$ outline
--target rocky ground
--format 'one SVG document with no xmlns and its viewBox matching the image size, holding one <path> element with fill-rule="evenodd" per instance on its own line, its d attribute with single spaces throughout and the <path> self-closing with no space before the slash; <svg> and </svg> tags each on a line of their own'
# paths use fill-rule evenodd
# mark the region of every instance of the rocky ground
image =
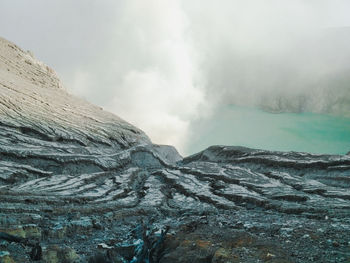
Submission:
<svg viewBox="0 0 350 263">
<path fill-rule="evenodd" d="M 193 156 L 182 158 L 173 147 L 154 145 L 143 132 L 117 117 L 67 93 L 52 70 L 10 42 L 0 38 L 0 240 L 0 262 L 75 262 L 300 262 L 350 262 L 350 156 L 333 156 L 288 152 L 274 152 L 237 147 L 213 146 Z M 18 239 L 16 243 L 5 239 L 6 233 Z M 41 253 L 32 250 L 37 245 L 42 249 Z"/>
</svg>

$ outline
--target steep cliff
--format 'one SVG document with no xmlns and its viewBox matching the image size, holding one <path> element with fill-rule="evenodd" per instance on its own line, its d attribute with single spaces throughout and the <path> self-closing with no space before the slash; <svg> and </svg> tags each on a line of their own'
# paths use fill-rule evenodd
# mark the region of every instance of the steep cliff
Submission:
<svg viewBox="0 0 350 263">
<path fill-rule="evenodd" d="M 313 155 L 305 153 L 285 152 L 274 152 L 237 147 L 213 146 L 197 154 L 182 159 L 174 147 L 154 145 L 142 131 L 114 115 L 69 94 L 62 86 L 54 71 L 8 41 L 0 38 L 0 231 L 27 240 L 37 240 L 43 249 L 41 258 L 43 262 L 345 262 L 350 259 L 350 156 Z M 2 242 L 0 246 L 0 260 L 14 260 L 18 262 L 29 262 L 30 254 L 19 245 Z"/>
</svg>

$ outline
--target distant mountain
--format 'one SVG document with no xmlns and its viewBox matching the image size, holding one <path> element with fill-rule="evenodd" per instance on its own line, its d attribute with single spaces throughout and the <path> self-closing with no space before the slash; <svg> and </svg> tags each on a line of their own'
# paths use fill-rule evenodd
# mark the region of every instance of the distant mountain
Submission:
<svg viewBox="0 0 350 263">
<path fill-rule="evenodd" d="M 213 146 L 192 156 L 182 158 L 173 146 L 154 145 L 142 131 L 116 116 L 69 94 L 62 86 L 54 71 L 14 44 L 0 38 L 0 239 L 5 240 L 0 247 L 0 262 L 29 262 L 31 258 L 43 262 L 326 262 L 346 262 L 350 257 L 348 238 L 350 234 L 350 156 L 314 155 L 305 153 L 264 151 L 240 147 Z"/>
</svg>

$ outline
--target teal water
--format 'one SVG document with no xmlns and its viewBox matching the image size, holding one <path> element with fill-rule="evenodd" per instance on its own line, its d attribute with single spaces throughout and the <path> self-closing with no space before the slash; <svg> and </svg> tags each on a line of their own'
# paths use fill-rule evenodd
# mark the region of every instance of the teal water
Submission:
<svg viewBox="0 0 350 263">
<path fill-rule="evenodd" d="M 270 113 L 254 108 L 248 108 L 229 105 L 220 107 L 210 118 L 200 120 L 193 122 L 191 128 L 192 134 L 188 144 L 184 151 L 186 155 L 200 151 L 211 145 L 237 145 L 260 149 L 284 151 L 298 151 L 315 153 L 336 154 L 344 154 L 350 151 L 350 118 L 311 113 Z"/>
</svg>

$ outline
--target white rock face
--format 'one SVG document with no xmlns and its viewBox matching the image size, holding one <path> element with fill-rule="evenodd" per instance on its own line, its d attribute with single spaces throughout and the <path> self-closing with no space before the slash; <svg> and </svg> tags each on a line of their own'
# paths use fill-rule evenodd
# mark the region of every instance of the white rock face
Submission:
<svg viewBox="0 0 350 263">
<path fill-rule="evenodd" d="M 21 129 L 25 133 L 36 133 L 37 136 L 44 137 L 49 141 L 56 141 L 73 140 L 82 145 L 88 145 L 92 142 L 97 142 L 113 146 L 118 145 L 122 148 L 126 148 L 134 145 L 143 144 L 149 144 L 150 140 L 142 131 L 114 115 L 104 111 L 100 108 L 67 93 L 54 71 L 43 63 L 37 60 L 28 52 L 22 50 L 14 44 L 0 37 L 0 118 L 2 125 Z"/>
</svg>

